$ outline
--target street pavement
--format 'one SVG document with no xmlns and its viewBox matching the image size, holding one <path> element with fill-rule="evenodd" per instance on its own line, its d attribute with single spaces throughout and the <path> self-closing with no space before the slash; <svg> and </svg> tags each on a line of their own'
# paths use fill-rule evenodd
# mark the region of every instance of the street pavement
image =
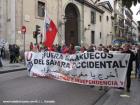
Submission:
<svg viewBox="0 0 140 105">
<path fill-rule="evenodd" d="M 9 64 L 9 61 L 4 60 L 3 62 L 3 66 L 0 70 L 0 105 L 21 105 L 22 103 L 31 105 L 31 104 L 40 105 L 93 105 L 107 92 L 103 90 L 101 90 L 100 92 L 99 87 L 95 87 L 91 88 L 90 86 L 74 84 L 72 83 L 63 82 L 51 79 L 37 78 L 33 78 L 28 76 L 28 72 L 26 70 L 26 66 L 25 68 L 24 63 L 21 63 Z M 45 102 L 48 101 L 52 101 L 52 103 L 50 102 Z M 25 102 L 27 102 L 27 103 L 23 103 Z M 12 103 L 15 102 L 17 103 Z"/>
<path fill-rule="evenodd" d="M 90 88 L 89 86 L 85 86 L 74 84 L 62 82 L 54 80 L 46 80 L 39 78 L 29 78 L 26 71 L 21 71 L 26 69 L 24 62 L 12 64 L 9 64 L 9 61 L 5 60 L 3 62 L 3 67 L 0 67 L 0 89 L 1 93 L 0 98 L 0 105 L 6 105 L 6 103 L 3 103 L 3 100 L 13 99 L 14 100 L 21 100 L 21 99 L 25 101 L 29 99 L 30 100 L 45 100 L 46 102 L 46 98 L 49 100 L 56 101 L 51 103 L 51 105 L 140 105 L 140 98 L 139 100 L 140 93 L 139 89 L 140 85 L 140 81 L 134 78 L 132 80 L 131 90 L 129 94 L 124 90 L 113 88 L 109 89 L 106 93 L 104 90 L 100 91 L 98 87 Z M 36 105 L 44 105 L 49 104 L 44 102 Z M 17 104 L 15 105 L 20 105 L 21 103 Z"/>
<path fill-rule="evenodd" d="M 26 69 L 26 65 L 25 67 L 24 62 L 16 63 L 9 63 L 9 60 L 2 60 L 3 67 L 0 67 L 0 74 L 5 73 L 7 73 L 17 71 L 25 70 Z"/>
<path fill-rule="evenodd" d="M 0 74 L 0 105 L 94 105 L 105 93 L 105 91 L 100 91 L 98 87 L 91 88 L 91 87 L 84 85 L 75 84 L 71 83 L 64 82 L 51 79 L 41 78 L 29 77 L 27 71 L 18 71 L 16 72 L 15 72 Z"/>
<path fill-rule="evenodd" d="M 140 105 L 140 81 L 136 79 L 133 79 L 132 82 L 131 86 L 131 90 L 130 93 L 129 93 L 124 90 L 117 89 L 113 89 L 113 88 L 108 91 L 100 100 L 101 101 L 99 101 L 94 105 Z"/>
</svg>

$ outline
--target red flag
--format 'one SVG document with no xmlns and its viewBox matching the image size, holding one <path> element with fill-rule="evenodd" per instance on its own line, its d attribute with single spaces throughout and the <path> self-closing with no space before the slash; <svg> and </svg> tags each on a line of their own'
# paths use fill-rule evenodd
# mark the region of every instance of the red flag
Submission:
<svg viewBox="0 0 140 105">
<path fill-rule="evenodd" d="M 53 44 L 55 37 L 56 37 L 57 29 L 53 21 L 47 16 L 46 15 L 45 23 L 46 37 L 44 43 L 44 44 L 46 47 L 50 47 L 51 48 Z"/>
</svg>

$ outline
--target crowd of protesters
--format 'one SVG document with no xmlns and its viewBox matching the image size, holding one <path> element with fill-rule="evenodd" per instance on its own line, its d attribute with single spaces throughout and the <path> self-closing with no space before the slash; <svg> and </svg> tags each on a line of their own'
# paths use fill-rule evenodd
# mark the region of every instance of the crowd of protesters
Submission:
<svg viewBox="0 0 140 105">
<path fill-rule="evenodd" d="M 8 49 L 6 46 L 1 46 L 0 49 L 0 67 L 4 67 L 3 66 L 2 60 L 7 59 L 9 59 L 10 62 L 8 63 L 19 63 L 21 60 L 20 51 L 20 47 L 18 45 L 14 44 L 9 44 L 9 45 Z"/>
<path fill-rule="evenodd" d="M 73 54 L 81 52 L 96 52 L 96 51 L 108 53 L 112 52 L 115 53 L 123 53 L 130 54 L 130 56 L 127 72 L 126 77 L 127 85 L 126 83 L 126 88 L 127 92 L 130 92 L 131 80 L 131 71 L 132 71 L 134 67 L 133 66 L 133 62 L 134 60 L 136 65 L 135 72 L 135 77 L 139 79 L 140 81 L 140 45 L 132 45 L 127 43 L 127 44 L 120 45 L 115 46 L 111 45 L 105 46 L 101 44 L 98 46 L 92 44 L 88 47 L 87 48 L 84 46 L 73 46 L 75 45 L 71 43 L 68 47 L 68 45 L 63 45 L 61 46 L 57 44 L 52 46 L 51 48 L 45 48 L 37 46 L 36 47 L 37 50 L 40 51 L 44 50 L 53 51 L 65 54 L 67 53 L 69 54 Z M 33 50 L 34 48 L 32 43 L 31 42 L 30 50 Z"/>
<path fill-rule="evenodd" d="M 10 61 L 10 63 L 18 63 L 20 59 L 20 47 L 17 45 L 15 44 L 11 45 L 10 43 L 9 47 Z"/>
</svg>

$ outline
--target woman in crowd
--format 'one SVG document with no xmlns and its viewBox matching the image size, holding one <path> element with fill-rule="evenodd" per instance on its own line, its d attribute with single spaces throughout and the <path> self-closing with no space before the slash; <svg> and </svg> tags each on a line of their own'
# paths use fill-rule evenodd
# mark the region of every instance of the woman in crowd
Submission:
<svg viewBox="0 0 140 105">
<path fill-rule="evenodd" d="M 73 43 L 70 43 L 70 45 L 68 49 L 68 53 L 71 54 L 75 54 L 76 52 L 75 47 Z"/>
<path fill-rule="evenodd" d="M 64 44 L 61 49 L 61 53 L 66 54 L 68 51 L 68 46 L 67 48 L 66 44 Z"/>
</svg>

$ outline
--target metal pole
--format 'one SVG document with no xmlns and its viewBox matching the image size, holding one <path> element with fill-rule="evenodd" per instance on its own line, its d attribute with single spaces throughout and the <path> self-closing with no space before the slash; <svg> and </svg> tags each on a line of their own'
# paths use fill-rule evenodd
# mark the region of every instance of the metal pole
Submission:
<svg viewBox="0 0 140 105">
<path fill-rule="evenodd" d="M 24 44 L 24 55 L 25 53 L 25 32 L 23 32 Z M 25 60 L 25 56 L 24 59 L 24 66 L 26 64 Z"/>
<path fill-rule="evenodd" d="M 38 45 L 38 35 L 37 33 L 36 40 L 36 45 Z"/>
<path fill-rule="evenodd" d="M 107 47 L 107 42 L 109 34 L 107 34 L 106 41 L 106 45 Z"/>
</svg>

